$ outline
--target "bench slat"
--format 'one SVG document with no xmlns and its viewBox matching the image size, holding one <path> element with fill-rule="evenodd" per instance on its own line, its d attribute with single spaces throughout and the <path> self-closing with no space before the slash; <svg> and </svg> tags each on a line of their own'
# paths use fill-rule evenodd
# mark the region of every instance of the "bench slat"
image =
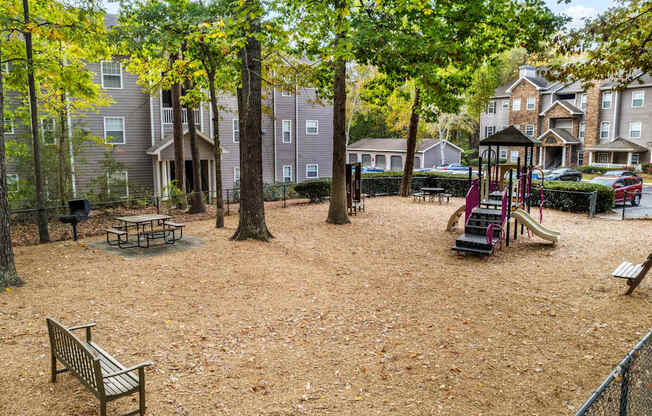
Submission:
<svg viewBox="0 0 652 416">
<path fill-rule="evenodd" d="M 105 231 L 105 232 L 119 235 L 123 235 L 127 233 L 124 231 L 113 228 L 108 228 L 103 230 Z"/>
<path fill-rule="evenodd" d="M 615 277 L 630 279 L 636 278 L 641 272 L 643 268 L 643 264 L 635 265 L 628 262 L 625 262 L 619 266 L 612 274 Z"/>
<path fill-rule="evenodd" d="M 130 374 L 123 375 L 104 379 L 105 390 L 107 388 L 107 395 L 117 395 L 136 390 L 139 386 L 138 377 Z M 97 344 L 91 342 L 86 344 L 92 351 L 96 352 L 97 356 L 99 359 L 103 375 L 107 375 L 111 373 L 123 370 L 126 368 L 113 357 L 100 348 Z"/>
<path fill-rule="evenodd" d="M 176 227 L 184 227 L 184 224 L 182 224 L 166 221 L 165 224 L 169 226 Z"/>
</svg>

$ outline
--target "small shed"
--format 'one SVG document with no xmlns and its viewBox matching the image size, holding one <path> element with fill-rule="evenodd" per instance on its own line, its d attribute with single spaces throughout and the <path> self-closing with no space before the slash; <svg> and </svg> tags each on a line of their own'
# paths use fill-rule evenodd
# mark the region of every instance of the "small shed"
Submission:
<svg viewBox="0 0 652 416">
<path fill-rule="evenodd" d="M 387 171 L 402 171 L 404 167 L 407 153 L 407 140 L 399 138 L 365 138 L 347 146 L 347 163 L 354 163 L 361 162 L 363 167 L 374 167 L 383 169 Z M 452 163 L 460 163 L 463 149 L 445 140 L 428 138 L 418 140 L 415 154 L 414 169 L 430 168 Z"/>
</svg>

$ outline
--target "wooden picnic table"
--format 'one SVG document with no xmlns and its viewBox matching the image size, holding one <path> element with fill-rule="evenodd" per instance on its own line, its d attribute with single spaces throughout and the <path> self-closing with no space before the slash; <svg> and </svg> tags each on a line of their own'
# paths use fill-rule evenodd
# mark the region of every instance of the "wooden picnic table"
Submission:
<svg viewBox="0 0 652 416">
<path fill-rule="evenodd" d="M 422 199 L 425 203 L 427 196 L 432 202 L 436 196 L 440 195 L 440 203 L 441 201 L 441 196 L 444 192 L 444 188 L 438 187 L 421 187 L 418 192 L 413 195 L 415 200 Z"/>
<path fill-rule="evenodd" d="M 126 240 L 128 241 L 130 226 L 135 226 L 138 241 L 137 246 L 142 247 L 140 242 L 142 237 L 144 237 L 147 244 L 145 247 L 149 247 L 149 241 L 153 239 L 162 239 L 169 244 L 173 244 L 176 240 L 173 236 L 172 239 L 165 238 L 171 230 L 166 229 L 165 225 L 166 221 L 170 220 L 172 217 L 168 215 L 158 214 L 142 214 L 138 215 L 121 217 L 117 217 L 116 220 L 124 224 L 121 228 L 126 232 Z M 154 223 L 165 226 L 162 229 L 154 229 Z M 149 225 L 149 231 L 146 230 Z"/>
<path fill-rule="evenodd" d="M 438 187 L 421 187 L 420 190 L 421 192 L 429 194 L 436 195 L 443 192 L 444 190 L 444 188 Z"/>
</svg>

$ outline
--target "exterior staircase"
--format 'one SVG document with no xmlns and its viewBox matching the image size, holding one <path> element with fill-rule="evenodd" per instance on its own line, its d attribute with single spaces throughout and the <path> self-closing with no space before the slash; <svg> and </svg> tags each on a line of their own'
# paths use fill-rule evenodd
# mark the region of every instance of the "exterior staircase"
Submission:
<svg viewBox="0 0 652 416">
<path fill-rule="evenodd" d="M 457 238 L 455 246 L 452 249 L 459 252 L 468 252 L 478 254 L 488 255 L 492 254 L 494 246 L 501 238 L 502 207 L 503 193 L 496 191 L 489 194 L 487 200 L 480 201 L 479 205 L 472 210 L 465 226 L 465 231 L 461 236 Z M 490 242 L 487 241 L 487 230 L 490 225 L 493 225 L 493 234 Z"/>
</svg>

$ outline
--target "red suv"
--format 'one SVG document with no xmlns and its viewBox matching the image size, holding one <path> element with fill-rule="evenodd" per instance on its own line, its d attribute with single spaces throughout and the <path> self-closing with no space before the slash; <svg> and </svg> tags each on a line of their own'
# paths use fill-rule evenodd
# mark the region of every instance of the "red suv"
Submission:
<svg viewBox="0 0 652 416">
<path fill-rule="evenodd" d="M 631 201 L 632 206 L 638 206 L 640 202 L 642 193 L 642 183 L 638 177 L 634 176 L 623 176 L 621 177 L 605 176 L 593 178 L 590 182 L 614 188 L 614 199 L 616 203 L 628 201 Z"/>
</svg>

